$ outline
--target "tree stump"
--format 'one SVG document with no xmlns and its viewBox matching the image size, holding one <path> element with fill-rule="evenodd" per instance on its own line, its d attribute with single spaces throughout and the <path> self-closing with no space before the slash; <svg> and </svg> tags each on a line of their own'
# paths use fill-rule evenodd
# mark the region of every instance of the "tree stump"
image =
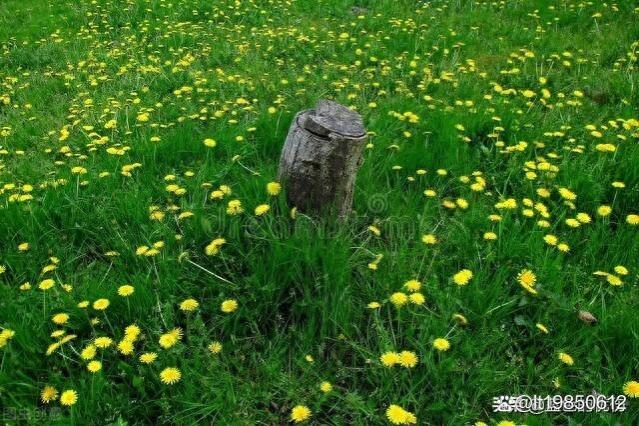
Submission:
<svg viewBox="0 0 639 426">
<path fill-rule="evenodd" d="M 284 185 L 288 203 L 304 212 L 311 213 L 318 213 L 329 210 L 338 214 L 343 219 L 351 210 L 355 180 L 358 169 L 362 162 L 362 157 L 367 135 L 360 115 L 344 106 L 330 100 L 319 100 L 315 109 L 304 110 L 296 114 L 288 133 L 280 159 L 278 178 Z"/>
</svg>

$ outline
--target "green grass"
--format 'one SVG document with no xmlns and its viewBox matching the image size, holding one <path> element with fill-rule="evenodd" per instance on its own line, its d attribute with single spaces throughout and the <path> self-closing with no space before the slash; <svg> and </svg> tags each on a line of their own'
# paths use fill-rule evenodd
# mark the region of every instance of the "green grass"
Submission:
<svg viewBox="0 0 639 426">
<path fill-rule="evenodd" d="M 0 3 L 0 259 L 0 280 L 0 408 L 5 422 L 61 424 L 285 424 L 296 404 L 311 408 L 310 424 L 388 424 L 386 409 L 394 403 L 415 414 L 418 424 L 494 424 L 506 420 L 529 425 L 627 425 L 639 418 L 638 399 L 628 398 L 624 413 L 494 413 L 491 398 L 501 395 L 621 395 L 627 382 L 639 379 L 638 228 L 628 215 L 639 214 L 638 4 L 548 0 L 496 2 L 485 1 L 295 0 L 287 1 L 119 0 L 86 2 L 7 0 Z M 324 97 L 358 109 L 371 136 L 357 180 L 352 216 L 345 222 L 299 214 L 292 220 L 284 192 L 271 197 L 265 186 L 276 179 L 280 151 L 293 115 Z M 412 278 L 421 281 L 425 304 L 395 307 L 389 297 Z M 96 353 L 103 369 L 92 374 L 80 353 L 99 336 L 110 336 L 115 344 Z M 412 351 L 420 358 L 415 368 L 384 367 L 379 358 L 385 351 Z M 45 385 L 78 392 L 77 403 L 69 407 L 39 398 Z M 142 329 L 131 355 L 120 354 L 115 346 L 131 323 Z M 183 329 L 183 339 L 167 350 L 158 345 L 159 336 L 176 327 Z M 516 280 L 524 268 L 537 275 L 536 295 L 529 294 Z M 78 336 L 47 356 L 55 330 Z M 179 367 L 182 379 L 172 386 L 161 383 L 160 372 L 167 367 Z M 136 255 L 137 247 L 165 242 L 156 257 Z M 204 248 L 217 236 L 227 239 L 217 255 L 207 256 Z M 227 201 L 239 198 L 246 212 L 235 216 L 226 214 Z M 452 277 L 463 268 L 474 272 L 467 286 L 456 285 Z M 586 212 L 593 220 L 573 229 L 565 221 Z M 565 253 L 543 241 L 548 233 L 570 247 Z M 180 302 L 193 297 L 200 305 L 193 313 L 180 311 Z M 599 321 L 594 327 L 579 320 L 578 310 L 590 311 Z M 236 312 L 221 313 L 220 304 L 229 298 L 239 302 Z M 223 184 L 233 190 L 220 201 L 209 196 Z M 138 361 L 143 352 L 156 352 L 157 360 L 149 366 Z M 431 343 L 444 336 L 451 349 L 439 353 Z M 266 202 L 272 208 L 264 217 L 255 217 L 253 208 Z M 130 297 L 118 296 L 118 288 L 127 283 L 136 289 Z M 622 279 L 623 285 L 613 287 L 598 270 Z M 60 312 L 70 315 L 65 325 L 55 325 L 51 318 Z M 111 301 L 104 312 L 91 307 L 98 298 Z M 559 193 L 565 187 L 577 195 L 571 205 Z M 512 197 L 515 209 L 499 209 L 496 203 Z M 420 238 L 434 233 L 439 243 L 426 246 Z M 161 221 L 150 219 L 151 206 L 165 213 Z M 169 183 L 186 190 L 180 197 L 166 190 Z M 217 340 L 223 351 L 213 355 L 206 347 Z M 573 357 L 571 367 L 558 360 L 561 351 Z M 613 208 L 606 218 L 596 213 L 601 204 Z M 43 291 L 37 285 L 52 278 L 56 286 Z M 468 208 L 444 206 L 459 199 L 467 201 Z M 615 152 L 601 152 L 597 144 L 614 144 Z M 334 386 L 327 394 L 319 390 L 325 380 Z M 217 140 L 216 148 L 204 147 L 206 137 Z M 122 166 L 141 164 L 124 177 Z M 468 320 L 464 326 L 452 317 L 457 312 Z M 484 240 L 485 232 L 495 232 L 496 240 Z M 473 190 L 478 175 L 486 184 Z"/>
</svg>

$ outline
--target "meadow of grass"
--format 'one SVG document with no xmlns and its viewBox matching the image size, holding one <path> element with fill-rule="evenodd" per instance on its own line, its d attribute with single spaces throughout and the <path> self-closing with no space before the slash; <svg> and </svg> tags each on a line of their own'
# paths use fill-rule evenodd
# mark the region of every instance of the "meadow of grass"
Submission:
<svg viewBox="0 0 639 426">
<path fill-rule="evenodd" d="M 0 13 L 0 411 L 6 424 L 177 424 L 268 425 L 295 422 L 338 425 L 428 424 L 631 425 L 639 419 L 639 96 L 639 5 L 633 1 L 533 0 L 529 1 L 279 0 L 1 0 Z M 333 99 L 359 111 L 371 136 L 357 180 L 352 217 L 344 221 L 292 212 L 276 179 L 279 156 L 291 119 L 297 111 L 312 107 L 319 98 Z M 504 395 L 590 395 L 625 395 L 624 413 L 494 413 L 493 397 Z"/>
</svg>

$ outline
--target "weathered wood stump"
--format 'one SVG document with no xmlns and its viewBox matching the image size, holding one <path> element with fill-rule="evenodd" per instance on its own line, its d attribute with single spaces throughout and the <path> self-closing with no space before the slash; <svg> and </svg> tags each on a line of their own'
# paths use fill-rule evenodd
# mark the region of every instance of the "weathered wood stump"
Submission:
<svg viewBox="0 0 639 426">
<path fill-rule="evenodd" d="M 286 190 L 288 204 L 305 212 L 314 213 L 329 210 L 333 211 L 343 218 L 351 211 L 354 187 L 357 171 L 362 162 L 362 157 L 367 135 L 360 115 L 344 106 L 330 100 L 319 100 L 315 109 L 300 111 L 295 117 L 290 127 L 280 159 L 278 178 L 283 184 Z"/>
</svg>

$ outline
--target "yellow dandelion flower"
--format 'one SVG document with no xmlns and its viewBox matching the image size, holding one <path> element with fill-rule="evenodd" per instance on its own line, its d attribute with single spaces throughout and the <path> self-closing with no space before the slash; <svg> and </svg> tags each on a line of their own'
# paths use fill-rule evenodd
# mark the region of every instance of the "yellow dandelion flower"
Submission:
<svg viewBox="0 0 639 426">
<path fill-rule="evenodd" d="M 614 271 L 618 274 L 624 276 L 628 274 L 629 272 L 627 268 L 621 265 L 618 265 L 614 267 Z"/>
<path fill-rule="evenodd" d="M 39 289 L 45 291 L 51 288 L 55 285 L 55 281 L 52 279 L 46 279 L 42 281 L 41 281 L 38 286 Z"/>
<path fill-rule="evenodd" d="M 40 396 L 42 402 L 46 404 L 56 400 L 58 396 L 58 392 L 57 389 L 51 386 L 45 386 L 42 390 Z"/>
<path fill-rule="evenodd" d="M 570 251 L 570 247 L 568 244 L 564 243 L 561 243 L 557 245 L 557 249 L 563 252 L 568 252 Z"/>
<path fill-rule="evenodd" d="M 270 210 L 270 206 L 267 204 L 260 204 L 262 205 L 258 205 L 255 209 L 254 212 L 256 216 L 262 216 L 266 214 Z"/>
<path fill-rule="evenodd" d="M 489 231 L 490 232 L 486 232 L 482 235 L 485 240 L 492 241 L 497 239 L 497 234 Z"/>
<path fill-rule="evenodd" d="M 222 344 L 218 341 L 214 341 L 208 345 L 208 350 L 213 354 L 218 354 L 221 352 L 222 348 Z"/>
<path fill-rule="evenodd" d="M 639 382 L 632 380 L 634 381 L 629 381 L 624 384 L 623 389 L 624 394 L 631 398 L 639 398 Z"/>
<path fill-rule="evenodd" d="M 290 416 L 291 420 L 296 423 L 301 423 L 306 421 L 311 418 L 312 412 L 308 407 L 304 405 L 298 405 L 293 407 L 291 411 Z"/>
<path fill-rule="evenodd" d="M 522 269 L 517 276 L 518 281 L 522 286 L 533 287 L 535 286 L 537 280 L 536 276 L 533 271 L 532 271 L 528 269 Z"/>
<path fill-rule="evenodd" d="M 230 215 L 236 215 L 241 214 L 244 210 L 242 206 L 241 201 L 238 199 L 228 201 L 226 213 Z"/>
<path fill-rule="evenodd" d="M 161 382 L 168 385 L 172 385 L 176 383 L 181 379 L 182 375 L 179 369 L 172 367 L 166 367 L 160 374 L 160 378 Z"/>
<path fill-rule="evenodd" d="M 86 360 L 90 360 L 96 357 L 97 347 L 91 344 L 87 346 L 82 350 L 80 355 L 82 359 Z"/>
<path fill-rule="evenodd" d="M 102 364 L 100 361 L 94 360 L 92 361 L 90 361 L 87 365 L 87 370 L 92 373 L 95 373 L 101 370 L 102 368 Z"/>
<path fill-rule="evenodd" d="M 612 210 L 612 209 L 610 206 L 606 205 L 602 205 L 597 208 L 597 214 L 601 217 L 605 217 L 611 214 Z"/>
<path fill-rule="evenodd" d="M 132 341 L 126 339 L 121 341 L 117 344 L 117 348 L 119 352 L 123 355 L 127 356 L 132 354 L 134 350 L 134 346 Z"/>
<path fill-rule="evenodd" d="M 576 219 L 580 222 L 584 224 L 592 223 L 591 222 L 592 220 L 590 216 L 586 213 L 579 213 L 576 215 Z"/>
<path fill-rule="evenodd" d="M 371 225 L 366 229 L 376 236 L 380 236 L 381 234 L 381 230 L 377 227 L 373 225 Z"/>
<path fill-rule="evenodd" d="M 418 292 L 421 288 L 421 282 L 417 280 L 413 279 L 413 280 L 406 281 L 403 286 L 407 291 L 412 292 Z"/>
<path fill-rule="evenodd" d="M 606 274 L 606 279 L 609 284 L 613 286 L 620 286 L 624 283 L 623 282 L 620 277 L 617 276 L 612 274 Z"/>
<path fill-rule="evenodd" d="M 424 244 L 429 245 L 434 245 L 438 243 L 437 237 L 435 235 L 431 234 L 424 234 L 421 239 Z"/>
<path fill-rule="evenodd" d="M 221 305 L 221 311 L 225 313 L 230 313 L 235 311 L 238 307 L 238 303 L 236 300 L 232 299 L 228 299 L 228 300 L 223 301 Z"/>
<path fill-rule="evenodd" d="M 266 187 L 267 193 L 272 196 L 276 196 L 280 193 L 281 189 L 281 184 L 277 182 L 269 182 Z"/>
<path fill-rule="evenodd" d="M 559 360 L 563 362 L 565 364 L 571 366 L 574 364 L 574 360 L 573 359 L 569 354 L 562 352 L 561 351 L 558 355 Z"/>
<path fill-rule="evenodd" d="M 118 294 L 123 297 L 127 297 L 133 294 L 135 289 L 134 288 L 133 286 L 129 285 L 123 285 L 118 288 Z"/>
<path fill-rule="evenodd" d="M 56 331 L 52 332 L 50 336 L 53 338 L 58 338 L 62 336 L 66 333 L 66 330 L 54 330 Z"/>
<path fill-rule="evenodd" d="M 409 299 L 407 295 L 405 293 L 401 292 L 395 292 L 397 293 L 393 293 L 390 297 L 390 302 L 398 308 L 399 308 L 408 303 Z"/>
<path fill-rule="evenodd" d="M 178 337 L 174 334 L 169 332 L 164 334 L 160 336 L 159 340 L 159 344 L 162 348 L 167 349 L 171 348 L 173 346 L 179 341 Z"/>
<path fill-rule="evenodd" d="M 69 315 L 65 313 L 58 313 L 52 317 L 52 321 L 56 324 L 61 325 L 65 324 L 69 319 Z"/>
<path fill-rule="evenodd" d="M 569 226 L 573 228 L 577 228 L 577 227 L 581 226 L 581 221 L 580 223 L 577 219 L 571 218 L 569 218 L 565 220 L 565 223 Z"/>
<path fill-rule="evenodd" d="M 380 357 L 380 362 L 386 367 L 392 367 L 397 364 L 401 363 L 401 358 L 399 354 L 395 352 L 390 351 L 383 353 Z"/>
<path fill-rule="evenodd" d="M 140 328 L 136 325 L 135 324 L 131 324 L 125 328 L 124 333 L 125 334 L 124 339 L 133 342 L 137 339 L 141 332 Z"/>
<path fill-rule="evenodd" d="M 323 381 L 320 385 L 320 390 L 324 393 L 328 393 L 332 391 L 333 387 L 331 383 L 327 381 Z"/>
<path fill-rule="evenodd" d="M 213 240 L 208 244 L 205 249 L 205 253 L 209 256 L 213 256 L 218 254 L 220 250 L 221 247 L 225 244 L 226 244 L 226 240 L 223 238 L 217 238 Z"/>
<path fill-rule="evenodd" d="M 77 401 L 78 399 L 78 395 L 76 391 L 74 390 L 64 390 L 60 396 L 60 403 L 65 406 L 70 406 L 74 405 Z"/>
<path fill-rule="evenodd" d="M 61 345 L 61 343 L 57 342 L 50 344 L 45 352 L 47 356 L 49 356 L 57 350 Z"/>
<path fill-rule="evenodd" d="M 418 356 L 413 352 L 409 351 L 403 351 L 399 353 L 400 363 L 400 365 L 407 368 L 412 368 L 416 366 L 419 360 Z"/>
<path fill-rule="evenodd" d="M 473 277 L 473 272 L 467 269 L 463 269 L 455 274 L 453 278 L 454 283 L 460 286 L 464 286 L 468 284 L 469 282 Z"/>
<path fill-rule="evenodd" d="M 409 295 L 409 299 L 412 304 L 419 305 L 423 305 L 425 302 L 425 298 L 423 294 L 421 293 L 413 293 Z"/>
<path fill-rule="evenodd" d="M 93 309 L 98 310 L 106 310 L 110 304 L 109 300 L 107 299 L 101 298 L 103 299 L 99 299 L 93 302 Z"/>
<path fill-rule="evenodd" d="M 392 404 L 387 408 L 386 412 L 386 416 L 389 422 L 395 425 L 405 425 L 416 424 L 417 422 L 415 415 L 398 405 Z"/>
<path fill-rule="evenodd" d="M 436 338 L 433 342 L 433 347 L 439 351 L 447 351 L 450 347 L 450 343 L 447 339 L 443 338 Z"/>
<path fill-rule="evenodd" d="M 628 214 L 626 218 L 626 222 L 631 225 L 639 225 L 639 215 L 635 214 Z"/>
<path fill-rule="evenodd" d="M 165 215 L 165 213 L 159 210 L 155 210 L 150 213 L 149 218 L 152 220 L 158 221 L 162 221 L 164 219 Z"/>
<path fill-rule="evenodd" d="M 572 201 L 576 200 L 577 196 L 575 193 L 568 189 L 563 187 L 558 189 L 558 191 L 561 197 L 567 200 Z"/>
<path fill-rule="evenodd" d="M 140 355 L 139 360 L 142 363 L 146 364 L 150 364 L 154 362 L 157 358 L 157 354 L 153 352 L 147 352 Z"/>
<path fill-rule="evenodd" d="M 76 338 L 77 338 L 77 335 L 71 334 L 72 335 L 68 335 L 61 339 L 59 343 L 62 345 L 67 343 Z"/>
<path fill-rule="evenodd" d="M 199 306 L 199 303 L 194 299 L 190 298 L 185 300 L 180 303 L 180 310 L 185 311 L 183 312 L 188 312 L 196 310 Z"/>
</svg>

